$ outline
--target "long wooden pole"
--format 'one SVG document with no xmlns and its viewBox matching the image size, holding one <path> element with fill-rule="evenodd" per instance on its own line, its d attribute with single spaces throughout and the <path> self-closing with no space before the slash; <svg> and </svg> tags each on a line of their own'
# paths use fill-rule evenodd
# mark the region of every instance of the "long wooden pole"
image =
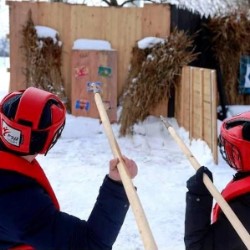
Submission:
<svg viewBox="0 0 250 250">
<path fill-rule="evenodd" d="M 210 178 L 204 172 L 203 177 L 203 181 L 205 185 L 211 194 L 217 202 L 221 208 L 225 215 L 232 225 L 245 245 L 246 245 L 247 249 L 250 249 L 250 236 L 248 232 L 242 224 L 234 212 L 225 200 L 221 194 L 214 185 Z M 163 123 L 171 135 L 175 140 L 180 147 L 191 163 L 195 170 L 198 170 L 200 167 L 200 165 L 192 153 L 179 136 L 174 129 L 169 123 L 165 117 L 161 116 L 160 117 L 163 122 Z"/>
<path fill-rule="evenodd" d="M 137 223 L 138 228 L 142 238 L 144 244 L 144 248 L 148 250 L 157 250 L 157 246 L 154 239 L 147 220 L 145 214 L 138 196 L 134 186 L 130 177 L 127 171 L 126 166 L 122 158 L 122 155 L 120 149 L 113 133 L 112 126 L 111 128 L 110 122 L 103 104 L 100 94 L 97 92 L 94 93 L 95 100 L 105 132 L 112 150 L 113 155 L 119 159 L 119 162 L 117 167 L 126 193 L 129 201 Z"/>
</svg>

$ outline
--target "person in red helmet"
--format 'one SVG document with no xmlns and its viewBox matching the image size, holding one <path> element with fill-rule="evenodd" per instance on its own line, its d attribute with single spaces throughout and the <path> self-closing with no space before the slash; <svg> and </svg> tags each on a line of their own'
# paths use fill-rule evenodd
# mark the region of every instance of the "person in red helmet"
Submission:
<svg viewBox="0 0 250 250">
<path fill-rule="evenodd" d="M 111 249 L 120 231 L 129 207 L 129 203 L 117 169 L 118 159 L 112 159 L 109 163 L 109 173 L 105 176 L 93 209 L 87 220 L 83 220 L 67 213 L 60 211 L 59 203 L 47 177 L 36 159 L 37 154 L 46 154 L 55 145 L 63 130 L 65 123 L 66 111 L 62 102 L 54 95 L 46 91 L 34 87 L 30 87 L 25 90 L 13 92 L 4 97 L 0 104 L 0 250 L 30 250 L 34 249 L 49 250 L 67 250 L 85 250 Z M 137 166 L 134 161 L 124 156 L 124 161 L 132 179 L 137 175 Z"/>
<path fill-rule="evenodd" d="M 205 173 L 213 180 L 212 172 L 207 168 L 203 166 L 197 170 L 196 174 L 191 177 L 187 180 L 186 208 L 185 219 L 185 232 L 184 239 L 186 250 L 243 250 L 247 248 L 231 224 L 226 217 L 217 203 L 213 208 L 213 199 L 203 182 L 203 173 Z M 226 186 L 221 193 L 248 232 L 250 233 L 250 147 L 250 112 L 245 112 L 224 120 L 222 124 L 219 139 L 219 145 L 222 156 L 231 168 L 237 171 L 232 179 Z"/>
</svg>

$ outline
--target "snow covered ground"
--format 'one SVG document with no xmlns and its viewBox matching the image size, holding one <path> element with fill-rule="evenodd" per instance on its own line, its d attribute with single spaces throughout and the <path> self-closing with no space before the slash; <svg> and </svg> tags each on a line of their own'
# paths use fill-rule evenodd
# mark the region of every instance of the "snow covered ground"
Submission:
<svg viewBox="0 0 250 250">
<path fill-rule="evenodd" d="M 159 118 L 150 116 L 142 123 L 135 125 L 134 136 L 119 137 L 119 125 L 113 123 L 112 127 L 122 153 L 135 160 L 139 168 L 138 176 L 133 181 L 138 190 L 138 194 L 159 250 L 184 250 L 183 236 L 184 230 L 184 223 L 186 180 L 195 172 L 190 163 L 163 125 Z M 62 210 L 84 219 L 88 217 L 96 199 L 99 187 L 108 169 L 108 161 L 113 157 L 102 124 L 96 119 L 77 117 L 67 114 L 66 126 L 61 138 L 53 149 L 45 156 L 39 156 L 38 159 L 45 171 L 52 185 L 59 200 Z M 214 173 L 214 184 L 220 191 L 230 179 L 234 173 L 219 155 L 219 165 L 213 163 L 212 155 L 207 145 L 201 140 L 189 140 L 188 132 L 179 126 L 176 120 L 172 118 L 169 121 L 197 159 L 201 165 L 205 165 Z M 114 246 L 114 250 L 140 250 L 144 248 L 131 208 Z M 8 93 L 9 75 L 6 70 L 9 66 L 8 58 L 0 58 L 0 100 Z M 218 0 L 198 1 L 188 1 L 192 7 L 195 3 L 205 11 L 217 6 L 223 2 Z M 4 23 L 0 30 L 0 35 L 7 31 L 5 21 L 8 16 L 1 3 L 0 8 L 1 19 Z M 231 106 L 229 110 L 231 115 L 250 108 L 247 106 Z M 218 120 L 218 129 L 221 124 Z M 171 3 L 177 2 L 172 0 Z"/>
<path fill-rule="evenodd" d="M 138 176 L 132 181 L 138 188 L 138 194 L 159 250 L 184 250 L 183 242 L 186 180 L 194 173 L 194 169 L 179 147 L 165 128 L 159 118 L 150 116 L 142 123 L 135 125 L 135 136 L 119 137 L 119 125 L 113 123 L 112 127 L 122 153 L 135 160 L 139 168 Z M 40 155 L 38 158 L 50 180 L 60 202 L 62 210 L 86 220 L 96 200 L 99 187 L 108 169 L 108 161 L 113 157 L 102 124 L 96 119 L 81 117 L 77 117 L 67 114 L 66 126 L 61 138 L 55 147 L 50 151 L 46 157 Z M 197 159 L 201 165 L 206 165 L 214 174 L 214 182 L 216 187 L 221 190 L 234 173 L 226 164 L 223 159 L 219 158 L 219 165 L 214 165 L 211 152 L 205 142 L 200 140 L 189 141 L 187 131 L 177 125 L 177 121 L 171 117 L 169 121 Z M 144 248 L 141 236 L 138 231 L 134 215 L 130 209 L 121 231 L 114 246 L 114 250 L 140 250 Z M 0 93 L 0 99 L 8 92 L 9 74 L 6 70 L 8 66 L 8 58 L 1 58 L 0 69 L 1 76 Z M 231 113 L 250 108 L 245 106 L 230 107 Z"/>
</svg>

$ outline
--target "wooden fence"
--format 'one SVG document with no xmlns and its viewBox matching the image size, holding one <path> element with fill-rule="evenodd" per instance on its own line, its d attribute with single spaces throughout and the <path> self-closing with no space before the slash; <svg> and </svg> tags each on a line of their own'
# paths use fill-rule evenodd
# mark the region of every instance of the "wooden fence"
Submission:
<svg viewBox="0 0 250 250">
<path fill-rule="evenodd" d="M 72 90 L 72 77 L 74 73 L 72 65 L 73 57 L 72 48 L 75 40 L 83 38 L 92 39 L 105 40 L 109 41 L 113 49 L 117 51 L 117 85 L 115 88 L 117 92 L 114 96 L 118 99 L 123 89 L 126 79 L 128 73 L 132 49 L 140 39 L 151 36 L 158 37 L 167 37 L 170 33 L 170 9 L 169 5 L 163 4 L 152 4 L 146 5 L 142 8 L 91 7 L 83 5 L 60 3 L 7 1 L 10 12 L 10 31 L 9 35 L 10 41 L 10 91 L 26 88 L 24 70 L 25 66 L 23 53 L 21 49 L 22 43 L 22 38 L 21 31 L 27 20 L 29 12 L 31 9 L 33 24 L 50 27 L 58 31 L 60 40 L 63 42 L 62 71 L 66 93 L 70 103 L 71 102 Z M 181 83 L 176 92 L 175 116 L 180 126 L 183 126 L 186 130 L 190 132 L 190 138 L 199 138 L 204 140 L 212 150 L 215 162 L 217 162 L 217 143 L 216 90 L 215 71 L 211 70 L 191 67 L 183 67 Z M 167 115 L 168 104 L 167 100 L 150 113 L 153 115 Z"/>
<path fill-rule="evenodd" d="M 207 143 L 211 150 L 214 158 L 215 163 L 218 163 L 218 154 L 217 131 L 217 101 L 216 97 L 217 95 L 216 72 L 215 70 L 206 69 L 202 68 L 185 66 L 187 67 L 183 67 L 181 81 L 177 88 L 176 94 L 175 115 L 179 125 L 185 128 L 189 132 L 190 138 L 198 139 L 202 139 Z"/>
<path fill-rule="evenodd" d="M 170 9 L 169 5 L 163 4 L 150 4 L 146 5 L 142 8 L 131 7 L 127 8 L 103 7 L 92 7 L 76 4 L 59 3 L 55 2 L 51 3 L 45 2 L 7 1 L 10 12 L 10 31 L 9 35 L 10 41 L 10 90 L 22 89 L 26 87 L 23 69 L 25 67 L 23 53 L 21 50 L 22 40 L 21 31 L 27 20 L 29 9 L 32 13 L 32 19 L 35 25 L 47 26 L 58 31 L 59 37 L 63 44 L 62 67 L 62 73 L 67 96 L 70 102 L 71 94 L 71 88 L 72 70 L 71 66 L 72 48 L 75 40 L 83 38 L 90 39 L 106 40 L 110 42 L 113 49 L 117 51 L 118 55 L 117 64 L 117 99 L 122 92 L 128 72 L 132 49 L 136 44 L 137 41 L 150 36 L 166 38 L 170 33 Z M 165 115 L 167 108 L 167 104 L 166 102 L 164 113 Z"/>
</svg>

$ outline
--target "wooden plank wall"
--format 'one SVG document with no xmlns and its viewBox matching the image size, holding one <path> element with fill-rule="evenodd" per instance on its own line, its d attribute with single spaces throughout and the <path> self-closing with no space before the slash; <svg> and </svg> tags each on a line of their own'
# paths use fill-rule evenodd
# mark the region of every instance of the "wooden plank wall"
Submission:
<svg viewBox="0 0 250 250">
<path fill-rule="evenodd" d="M 66 92 L 70 103 L 72 88 L 72 56 L 72 47 L 76 39 L 85 38 L 102 40 L 106 40 L 110 42 L 113 49 L 117 51 L 117 94 L 115 95 L 118 99 L 123 89 L 128 72 L 132 49 L 138 40 L 150 36 L 165 37 L 170 34 L 170 9 L 169 5 L 159 4 L 152 4 L 146 5 L 142 8 L 89 7 L 84 5 L 80 5 L 63 3 L 58 3 L 18 1 L 7 1 L 10 12 L 10 91 L 26 88 L 25 79 L 23 72 L 25 66 L 24 61 L 23 53 L 21 49 L 22 41 L 21 29 L 27 22 L 29 9 L 31 11 L 34 24 L 51 27 L 59 32 L 60 39 L 63 43 L 62 70 Z M 217 162 L 217 131 L 216 100 L 216 88 L 215 71 L 211 70 L 192 67 L 184 67 L 182 73 L 182 78 L 181 83 L 176 92 L 176 118 L 180 125 L 190 132 L 190 137 L 195 138 L 200 138 L 206 141 L 213 153 L 215 161 Z M 157 107 L 151 114 L 154 115 L 167 115 L 168 99 Z"/>
<path fill-rule="evenodd" d="M 142 8 L 137 8 L 131 7 L 127 8 L 103 7 L 92 7 L 76 4 L 59 3 L 55 2 L 51 3 L 45 2 L 7 1 L 10 11 L 10 91 L 25 88 L 25 78 L 22 72 L 25 66 L 21 49 L 22 40 L 21 31 L 27 20 L 29 10 L 32 10 L 32 18 L 35 25 L 48 26 L 58 31 L 60 39 L 63 43 L 62 72 L 67 96 L 71 98 L 71 51 L 73 44 L 76 39 L 85 38 L 103 40 L 109 41 L 114 49 L 118 52 L 117 79 L 118 77 L 117 88 L 117 98 L 122 92 L 126 78 L 128 72 L 132 49 L 140 39 L 150 36 L 165 37 L 170 34 L 170 9 L 169 5 L 163 4 L 150 4 L 146 5 Z M 167 101 L 164 110 L 159 113 L 167 114 Z"/>
<path fill-rule="evenodd" d="M 95 103 L 93 89 L 88 87 L 88 83 L 95 82 L 100 83 L 99 88 L 103 103 L 104 103 L 107 114 L 111 123 L 117 122 L 117 88 L 117 51 L 112 50 L 108 51 L 86 50 L 73 50 L 72 55 L 72 70 L 75 74 L 72 74 L 72 100 L 71 111 L 72 115 L 89 117 L 96 118 L 100 119 L 99 113 L 97 107 Z M 104 66 L 108 70 L 110 70 L 110 74 L 104 75 L 99 72 L 100 68 Z M 76 107 L 77 103 L 82 102 L 84 101 L 89 104 L 89 108 L 80 107 Z"/>
<path fill-rule="evenodd" d="M 218 155 L 217 132 L 217 103 L 216 99 L 217 95 L 216 72 L 215 70 L 206 69 L 202 68 L 185 66 L 187 67 L 183 67 L 181 81 L 177 87 L 176 96 L 176 110 L 175 116 L 177 120 L 179 125 L 185 128 L 189 132 L 190 138 L 198 139 L 202 139 L 207 143 L 211 150 L 216 164 L 218 163 Z"/>
</svg>

